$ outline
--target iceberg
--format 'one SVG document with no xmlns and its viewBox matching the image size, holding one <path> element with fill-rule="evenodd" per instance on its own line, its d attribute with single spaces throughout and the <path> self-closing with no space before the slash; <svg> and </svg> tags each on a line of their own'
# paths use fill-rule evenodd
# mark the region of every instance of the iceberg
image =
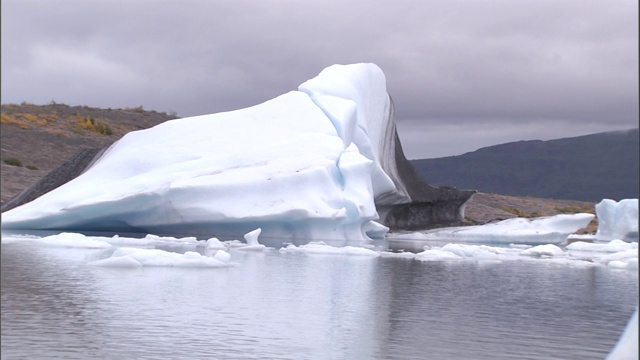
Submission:
<svg viewBox="0 0 640 360">
<path fill-rule="evenodd" d="M 85 153 L 67 165 L 80 175 L 71 179 L 45 179 L 45 183 L 56 183 L 53 190 L 41 183 L 23 200 L 3 209 L 2 229 L 128 232 L 214 236 L 229 239 L 260 227 L 263 242 L 273 240 L 359 242 L 383 238 L 388 229 L 430 228 L 460 224 L 463 217 L 464 205 L 475 192 L 445 187 L 432 187 L 423 181 L 404 157 L 393 117 L 393 104 L 386 90 L 386 79 L 380 67 L 370 64 L 333 65 L 292 91 L 255 106 L 233 111 L 173 120 L 145 130 L 131 132 L 103 151 Z M 57 169 L 52 175 L 68 174 L 65 169 Z"/>
<path fill-rule="evenodd" d="M 638 241 L 639 235 L 639 228 L 638 221 L 639 217 L 638 204 L 638 199 L 624 199 L 618 202 L 610 199 L 604 199 L 595 205 L 596 214 L 598 219 L 598 228 L 595 237 L 598 240 L 608 241 L 611 240 Z"/>
</svg>

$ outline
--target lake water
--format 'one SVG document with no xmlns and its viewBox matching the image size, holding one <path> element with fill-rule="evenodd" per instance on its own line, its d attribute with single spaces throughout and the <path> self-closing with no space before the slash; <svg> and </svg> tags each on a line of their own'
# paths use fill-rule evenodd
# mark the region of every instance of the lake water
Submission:
<svg viewBox="0 0 640 360">
<path fill-rule="evenodd" d="M 98 250 L 44 247 L 22 242 L 1 244 L 1 310 L 2 359 L 442 359 L 603 359 L 615 344 L 638 303 L 638 271 L 616 270 L 603 267 L 577 267 L 549 262 L 420 261 L 411 259 L 333 255 L 284 254 L 277 251 L 261 252 L 231 251 L 232 259 L 239 266 L 224 268 L 173 268 L 169 267 L 107 268 L 86 266 L 88 262 L 107 257 L 112 250 Z"/>
</svg>

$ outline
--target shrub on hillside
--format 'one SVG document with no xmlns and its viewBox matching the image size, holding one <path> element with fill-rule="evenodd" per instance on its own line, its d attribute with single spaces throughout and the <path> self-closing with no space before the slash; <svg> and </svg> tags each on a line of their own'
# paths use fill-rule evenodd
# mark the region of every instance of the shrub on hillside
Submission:
<svg viewBox="0 0 640 360">
<path fill-rule="evenodd" d="M 113 133 L 112 129 L 108 125 L 103 122 L 96 120 L 89 116 L 81 119 L 79 124 L 81 128 L 92 132 L 104 135 L 112 135 Z"/>
<path fill-rule="evenodd" d="M 3 160 L 6 164 L 14 166 L 22 167 L 22 163 L 19 159 L 15 158 L 7 158 Z"/>
<path fill-rule="evenodd" d="M 13 117 L 7 114 L 3 113 L 2 113 L 0 117 L 0 123 L 5 124 L 14 124 L 24 129 L 28 129 L 30 126 L 24 120 L 20 120 Z"/>
</svg>

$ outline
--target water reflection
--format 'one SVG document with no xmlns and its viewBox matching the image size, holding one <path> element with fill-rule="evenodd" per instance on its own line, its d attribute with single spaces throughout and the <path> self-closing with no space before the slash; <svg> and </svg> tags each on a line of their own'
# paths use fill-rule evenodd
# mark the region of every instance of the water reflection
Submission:
<svg viewBox="0 0 640 360">
<path fill-rule="evenodd" d="M 75 265 L 69 266 L 67 259 L 74 257 L 84 259 L 87 251 L 82 252 L 57 249 L 46 251 L 35 247 L 13 246 L 8 247 L 2 246 L 1 258 L 2 336 L 2 356 L 10 358 L 14 351 L 24 347 L 37 350 L 32 356 L 43 355 L 62 358 L 80 348 L 84 352 L 96 356 L 107 355 L 104 351 L 104 318 L 105 314 L 102 310 L 101 301 L 95 288 L 93 276 L 82 267 Z M 64 251 L 63 260 L 56 255 Z"/>
<path fill-rule="evenodd" d="M 422 264 L 411 261 L 385 260 L 383 266 L 377 267 L 376 278 L 390 278 L 388 296 L 376 298 L 384 302 L 379 306 L 388 309 L 380 327 L 380 342 L 389 345 L 381 347 L 377 358 L 394 359 L 440 358 L 509 359 L 523 357 L 535 359 L 604 358 L 637 304 L 637 278 L 628 272 L 612 272 L 605 268 L 572 269 L 542 264 L 524 266 L 520 263 L 484 264 L 462 262 L 430 262 Z M 586 285 L 594 276 L 597 280 L 591 285 Z M 621 303 L 625 309 L 621 312 Z"/>
<path fill-rule="evenodd" d="M 638 301 L 638 278 L 636 272 L 611 270 L 602 267 L 576 268 L 554 264 L 514 262 L 496 263 L 460 262 L 425 262 L 395 258 L 370 258 L 324 255 L 282 254 L 276 251 L 264 253 L 233 251 L 232 258 L 240 266 L 228 268 L 149 268 L 123 269 L 87 267 L 87 262 L 108 256 L 109 250 L 90 250 L 43 248 L 23 243 L 2 243 L 2 358 L 24 358 L 83 359 L 88 357 L 152 359 L 163 358 L 306 359 L 428 359 L 459 358 L 487 359 L 512 358 L 546 359 L 563 358 L 602 359 L 615 343 Z"/>
</svg>

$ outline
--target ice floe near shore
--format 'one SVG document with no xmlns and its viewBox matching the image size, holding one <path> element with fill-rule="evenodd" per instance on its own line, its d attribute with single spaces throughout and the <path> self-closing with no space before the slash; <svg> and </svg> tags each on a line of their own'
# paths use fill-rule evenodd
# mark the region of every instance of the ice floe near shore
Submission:
<svg viewBox="0 0 640 360">
<path fill-rule="evenodd" d="M 604 199 L 595 206 L 596 213 L 598 220 L 598 229 L 594 237 L 599 240 L 614 240 L 616 239 L 630 241 L 638 241 L 639 235 L 639 222 L 638 199 L 624 199 L 618 202 L 610 199 Z"/>
<path fill-rule="evenodd" d="M 515 218 L 482 225 L 446 228 L 442 228 L 425 231 L 406 233 L 393 233 L 388 236 L 397 239 L 408 239 L 431 240 L 462 242 L 472 242 L 498 244 L 544 244 L 551 243 L 558 244 L 564 242 L 571 234 L 588 225 L 594 218 L 594 214 L 581 213 L 577 214 L 567 214 L 530 219 L 524 218 Z"/>
</svg>

